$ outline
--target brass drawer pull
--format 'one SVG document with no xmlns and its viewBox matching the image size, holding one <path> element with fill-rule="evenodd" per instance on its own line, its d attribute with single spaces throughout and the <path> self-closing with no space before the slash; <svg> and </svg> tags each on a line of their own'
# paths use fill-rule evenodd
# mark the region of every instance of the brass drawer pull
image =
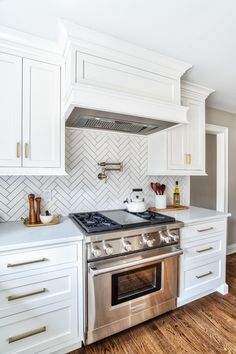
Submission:
<svg viewBox="0 0 236 354">
<path fill-rule="evenodd" d="M 25 143 L 25 158 L 29 158 L 29 144 L 27 143 Z"/>
<path fill-rule="evenodd" d="M 47 258 L 40 258 L 42 259 L 38 259 L 30 261 L 29 261 L 18 263 L 7 264 L 7 268 L 15 267 L 20 266 L 22 266 L 30 264 L 38 263 L 42 262 L 47 261 Z"/>
<path fill-rule="evenodd" d="M 20 158 L 21 155 L 20 150 L 20 142 L 17 142 L 16 147 L 16 154 L 17 158 Z"/>
<path fill-rule="evenodd" d="M 210 231 L 214 229 L 214 227 L 209 227 L 209 228 L 197 230 L 199 232 L 203 232 Z"/>
<path fill-rule="evenodd" d="M 196 250 L 196 252 L 200 253 L 208 251 L 213 249 L 213 247 L 209 247 L 204 249 L 198 250 Z"/>
<path fill-rule="evenodd" d="M 37 329 L 30 331 L 26 332 L 22 334 L 11 337 L 10 336 L 7 340 L 9 344 L 26 338 L 36 335 L 41 333 L 46 332 L 47 329 L 46 326 L 42 326 L 44 327 L 41 327 Z"/>
<path fill-rule="evenodd" d="M 202 278 L 210 275 L 214 273 L 212 271 L 208 271 L 210 272 L 200 275 L 196 276 L 197 279 L 201 279 Z"/>
<path fill-rule="evenodd" d="M 8 296 L 7 299 L 9 301 L 11 301 L 27 297 L 36 295 L 41 294 L 46 292 L 47 290 L 48 289 L 44 288 L 43 289 L 33 292 L 20 295 L 16 295 Z"/>
</svg>

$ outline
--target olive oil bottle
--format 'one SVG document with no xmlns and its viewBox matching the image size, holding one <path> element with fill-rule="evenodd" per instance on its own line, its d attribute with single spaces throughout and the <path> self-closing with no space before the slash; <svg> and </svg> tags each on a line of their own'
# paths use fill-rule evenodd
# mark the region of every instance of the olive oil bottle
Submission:
<svg viewBox="0 0 236 354">
<path fill-rule="evenodd" d="M 173 201 L 174 207 L 179 207 L 180 205 L 180 190 L 179 185 L 177 180 L 176 183 L 175 188 L 173 196 Z"/>
</svg>

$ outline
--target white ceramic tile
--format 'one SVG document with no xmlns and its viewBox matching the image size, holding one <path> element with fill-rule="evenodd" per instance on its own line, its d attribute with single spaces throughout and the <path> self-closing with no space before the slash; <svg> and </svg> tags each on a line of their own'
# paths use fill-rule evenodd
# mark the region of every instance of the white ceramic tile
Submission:
<svg viewBox="0 0 236 354">
<path fill-rule="evenodd" d="M 41 194 L 43 190 L 48 189 L 52 191 L 52 200 L 48 204 L 43 206 L 52 212 L 66 215 L 71 212 L 80 211 L 88 211 L 106 209 L 124 208 L 123 202 L 129 195 L 133 188 L 143 188 L 148 206 L 154 205 L 154 193 L 150 187 L 150 181 L 157 181 L 167 185 L 167 197 L 168 203 L 171 203 L 175 181 L 178 180 L 181 189 L 182 203 L 185 204 L 185 187 L 186 177 L 163 176 L 159 177 L 149 177 L 145 175 L 147 168 L 147 138 L 142 136 L 67 128 L 66 131 L 66 163 L 68 176 L 59 177 L 43 176 L 34 176 L 28 177 L 20 176 L 0 177 L 0 219 L 3 221 L 19 220 L 21 216 L 26 216 L 28 212 L 28 204 L 27 195 L 30 193 Z M 98 163 L 104 160 L 110 162 L 123 162 L 124 167 L 122 172 L 109 172 L 107 183 L 98 180 L 97 175 L 100 170 Z"/>
</svg>

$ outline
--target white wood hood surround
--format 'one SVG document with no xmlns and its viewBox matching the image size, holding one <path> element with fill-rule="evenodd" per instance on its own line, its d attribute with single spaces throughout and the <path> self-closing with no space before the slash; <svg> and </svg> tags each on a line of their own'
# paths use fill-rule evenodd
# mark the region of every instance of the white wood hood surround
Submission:
<svg viewBox="0 0 236 354">
<path fill-rule="evenodd" d="M 178 123 L 187 123 L 187 107 L 181 106 L 180 89 L 180 78 L 192 65 L 184 63 L 120 40 L 110 36 L 90 30 L 68 22 L 64 21 L 61 24 L 61 35 L 60 42 L 65 49 L 64 59 L 65 63 L 63 72 L 64 88 L 63 115 L 67 118 L 74 107 L 79 107 L 126 114 Z"/>
</svg>

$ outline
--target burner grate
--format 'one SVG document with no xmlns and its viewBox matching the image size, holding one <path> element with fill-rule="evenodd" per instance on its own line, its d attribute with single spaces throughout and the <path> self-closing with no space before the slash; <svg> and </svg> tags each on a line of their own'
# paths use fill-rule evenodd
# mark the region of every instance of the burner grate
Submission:
<svg viewBox="0 0 236 354">
<path fill-rule="evenodd" d="M 120 225 L 107 217 L 104 216 L 97 212 L 93 212 L 91 213 L 79 213 L 71 214 L 70 216 L 88 233 L 100 232 L 119 229 L 121 228 L 121 225 Z"/>
</svg>

